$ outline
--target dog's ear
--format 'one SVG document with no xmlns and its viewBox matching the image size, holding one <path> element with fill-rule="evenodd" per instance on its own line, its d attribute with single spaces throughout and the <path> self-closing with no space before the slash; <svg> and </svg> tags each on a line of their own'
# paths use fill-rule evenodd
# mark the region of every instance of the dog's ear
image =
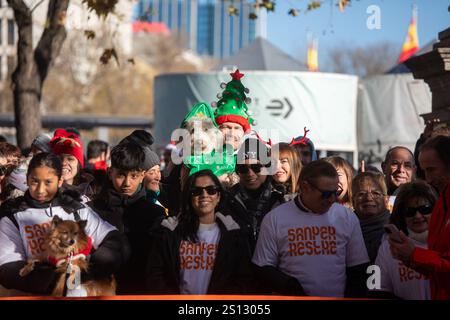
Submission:
<svg viewBox="0 0 450 320">
<path fill-rule="evenodd" d="M 59 223 L 63 221 L 59 216 L 55 215 L 52 220 L 52 228 L 55 228 Z"/>
<path fill-rule="evenodd" d="M 84 231 L 87 224 L 87 220 L 81 220 L 77 222 L 80 228 L 80 229 Z"/>
</svg>

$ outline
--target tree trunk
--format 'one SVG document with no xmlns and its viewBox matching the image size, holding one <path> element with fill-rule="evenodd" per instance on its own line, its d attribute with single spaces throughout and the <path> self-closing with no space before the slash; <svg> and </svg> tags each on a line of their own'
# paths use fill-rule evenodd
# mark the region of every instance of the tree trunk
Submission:
<svg viewBox="0 0 450 320">
<path fill-rule="evenodd" d="M 24 2 L 20 1 L 8 1 L 14 12 L 16 23 L 18 27 L 17 64 L 16 68 L 12 75 L 12 84 L 14 100 L 15 121 L 16 129 L 17 143 L 20 148 L 24 148 L 31 145 L 33 138 L 39 133 L 41 126 L 39 107 L 41 90 L 39 86 L 39 82 L 36 64 L 34 60 L 32 41 L 32 19 L 31 12 Z"/>
<path fill-rule="evenodd" d="M 41 91 L 41 87 L 34 85 L 38 82 L 35 75 L 28 76 L 22 72 L 19 72 L 18 76 L 13 80 L 14 86 L 14 100 L 15 122 L 16 129 L 17 145 L 22 149 L 30 147 L 33 140 L 41 131 L 40 99 Z"/>
<path fill-rule="evenodd" d="M 66 31 L 64 25 L 69 0 L 50 0 L 47 15 L 46 26 L 39 42 L 35 50 L 33 50 L 32 36 L 33 32 L 32 21 L 32 12 L 23 0 L 8 0 L 8 4 L 13 9 L 18 30 L 19 35 L 17 49 L 17 66 L 12 76 L 12 86 L 14 94 L 14 102 L 16 133 L 18 146 L 22 149 L 30 146 L 33 140 L 39 133 L 41 129 L 41 123 L 40 104 L 43 84 L 48 73 L 48 70 L 55 57 L 58 55 L 66 36 Z"/>
</svg>

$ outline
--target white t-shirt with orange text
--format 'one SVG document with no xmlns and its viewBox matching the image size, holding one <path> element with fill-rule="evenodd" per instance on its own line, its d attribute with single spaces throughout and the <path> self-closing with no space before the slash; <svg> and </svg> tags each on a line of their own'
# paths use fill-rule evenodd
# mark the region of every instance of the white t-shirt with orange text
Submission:
<svg viewBox="0 0 450 320">
<path fill-rule="evenodd" d="M 180 245 L 180 294 L 207 294 L 209 284 L 213 270 L 220 236 L 220 229 L 216 222 L 212 224 L 200 224 L 198 232 L 197 231 L 198 242 L 194 243 L 183 240 Z"/>
<path fill-rule="evenodd" d="M 17 225 L 14 224 L 10 217 L 3 217 L 0 221 L 0 265 L 17 261 L 27 261 L 33 259 L 40 258 L 45 252 L 44 242 L 51 227 L 53 217 L 57 215 L 64 220 L 75 220 L 74 215 L 66 212 L 62 207 L 58 206 L 51 209 L 27 208 L 26 210 L 15 213 L 14 216 Z M 108 233 L 117 229 L 99 217 L 90 207 L 87 206 L 77 211 L 81 220 L 87 220 L 85 231 L 88 236 L 92 238 L 92 245 L 96 250 Z M 31 293 L 23 292 L 13 289 L 6 289 L 0 286 L 0 296 L 14 296 L 31 295 Z"/>
<path fill-rule="evenodd" d="M 267 214 L 263 219 L 254 255 L 252 261 L 259 266 L 272 266 L 284 273 L 297 279 L 302 286 L 306 294 L 311 296 L 344 297 L 346 282 L 346 268 L 369 262 L 368 256 L 358 219 L 351 210 L 337 203 L 333 204 L 327 213 L 319 214 L 302 211 L 293 200 L 276 208 Z"/>
<path fill-rule="evenodd" d="M 393 258 L 389 246 L 388 237 L 384 236 L 378 252 L 375 264 L 380 267 L 381 275 L 381 281 L 380 290 L 393 293 L 396 296 L 402 299 L 411 300 L 427 300 L 431 299 L 430 290 L 430 286 L 428 278 L 416 271 L 406 266 L 400 261 Z M 416 241 L 412 240 L 416 246 L 423 248 L 427 248 L 426 244 L 423 244 Z"/>
<path fill-rule="evenodd" d="M 75 220 L 74 215 L 66 212 L 62 207 L 59 206 L 48 209 L 29 208 L 23 211 L 15 213 L 14 216 L 18 226 L 15 225 L 9 217 L 5 217 L 0 220 L 0 265 L 10 262 L 19 261 L 25 261 L 36 258 L 45 252 L 44 243 L 48 229 L 50 229 L 53 217 L 57 215 L 64 220 Z M 85 231 L 88 236 L 92 238 L 94 249 L 98 247 L 109 232 L 117 229 L 99 217 L 90 207 L 87 206 L 77 211 L 81 220 L 87 220 Z"/>
</svg>

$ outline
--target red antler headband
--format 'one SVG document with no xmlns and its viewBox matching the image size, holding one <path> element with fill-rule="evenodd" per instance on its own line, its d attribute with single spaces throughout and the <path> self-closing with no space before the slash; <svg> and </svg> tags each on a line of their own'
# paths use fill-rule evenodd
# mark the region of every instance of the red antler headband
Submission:
<svg viewBox="0 0 450 320">
<path fill-rule="evenodd" d="M 271 147 L 272 147 L 272 142 L 270 138 L 269 139 L 268 141 L 264 141 L 258 134 L 255 130 L 254 132 L 255 134 L 258 140 L 259 140 L 265 144 Z"/>
<path fill-rule="evenodd" d="M 56 144 L 61 144 L 70 147 L 76 147 L 81 148 L 81 147 L 80 143 L 75 140 L 74 138 L 68 137 L 58 137 L 51 143 Z"/>
<path fill-rule="evenodd" d="M 307 130 L 305 126 L 304 128 L 304 133 L 303 137 L 299 140 L 295 140 L 295 138 L 292 138 L 292 140 L 289 145 L 292 146 L 300 144 L 305 145 L 306 145 L 309 140 L 306 136 L 307 136 L 307 133 L 311 130 Z"/>
<path fill-rule="evenodd" d="M 69 154 L 75 157 L 79 162 L 82 168 L 84 166 L 84 162 L 83 151 L 82 143 L 78 135 L 68 132 L 63 129 L 57 129 L 54 134 L 54 136 L 50 142 L 50 144 L 52 151 L 55 155 Z"/>
</svg>

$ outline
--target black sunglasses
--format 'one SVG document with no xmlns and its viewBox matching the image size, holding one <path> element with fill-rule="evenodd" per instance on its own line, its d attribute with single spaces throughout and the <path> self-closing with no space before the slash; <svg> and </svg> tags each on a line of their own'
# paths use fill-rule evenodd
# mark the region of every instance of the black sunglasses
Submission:
<svg viewBox="0 0 450 320">
<path fill-rule="evenodd" d="M 416 214 L 418 212 L 423 215 L 427 215 L 432 213 L 433 207 L 433 205 L 421 205 L 423 206 L 415 207 L 409 207 L 405 208 L 404 212 L 404 216 L 407 217 L 414 217 Z"/>
<path fill-rule="evenodd" d="M 239 174 L 248 174 L 250 169 L 256 174 L 258 174 L 260 173 L 263 166 L 264 165 L 258 164 L 252 164 L 248 165 L 242 164 L 237 164 L 236 167 L 236 172 Z"/>
<path fill-rule="evenodd" d="M 218 193 L 219 192 L 219 188 L 217 186 L 211 185 L 210 186 L 202 187 L 193 187 L 190 191 L 190 192 L 192 196 L 199 196 L 203 194 L 203 190 L 206 190 L 207 194 L 210 195 L 214 195 Z"/>
<path fill-rule="evenodd" d="M 322 199 L 328 199 L 332 196 L 338 197 L 341 192 L 342 191 L 338 189 L 334 190 L 323 190 L 319 188 L 313 184 L 309 182 L 308 182 L 311 186 L 320 192 L 321 192 L 321 195 Z"/>
</svg>

